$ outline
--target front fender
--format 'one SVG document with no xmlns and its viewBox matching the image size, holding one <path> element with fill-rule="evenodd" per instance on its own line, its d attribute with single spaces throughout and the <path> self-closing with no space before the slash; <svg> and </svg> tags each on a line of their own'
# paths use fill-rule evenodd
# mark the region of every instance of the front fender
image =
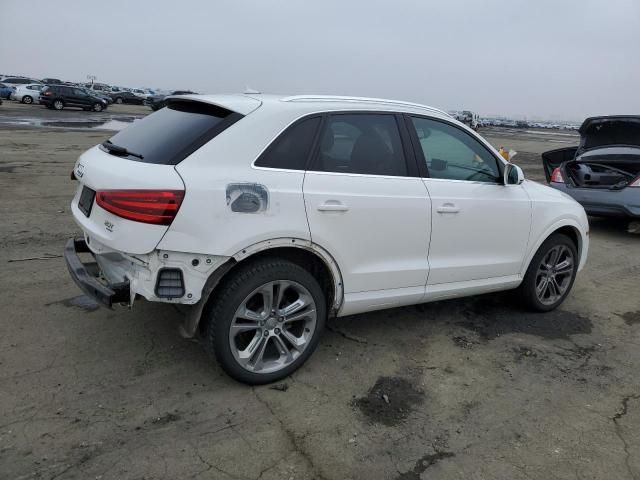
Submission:
<svg viewBox="0 0 640 480">
<path fill-rule="evenodd" d="M 586 262 L 588 251 L 589 243 L 588 226 L 586 230 L 578 218 L 566 217 L 555 221 L 549 225 L 536 235 L 535 239 L 530 243 L 531 247 L 528 252 L 521 268 L 521 276 L 524 277 L 531 261 L 543 242 L 553 233 L 564 227 L 569 227 L 574 230 L 578 239 L 578 254 L 579 258 L 578 271 L 582 270 Z"/>
</svg>

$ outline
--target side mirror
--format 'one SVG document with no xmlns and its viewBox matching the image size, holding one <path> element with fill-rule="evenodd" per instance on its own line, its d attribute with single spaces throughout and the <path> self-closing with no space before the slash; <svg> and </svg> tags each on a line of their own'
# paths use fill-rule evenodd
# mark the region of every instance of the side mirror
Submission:
<svg viewBox="0 0 640 480">
<path fill-rule="evenodd" d="M 504 185 L 520 185 L 524 180 L 524 174 L 521 168 L 516 165 L 511 163 L 507 163 L 504 170 L 504 174 L 503 181 Z"/>
</svg>

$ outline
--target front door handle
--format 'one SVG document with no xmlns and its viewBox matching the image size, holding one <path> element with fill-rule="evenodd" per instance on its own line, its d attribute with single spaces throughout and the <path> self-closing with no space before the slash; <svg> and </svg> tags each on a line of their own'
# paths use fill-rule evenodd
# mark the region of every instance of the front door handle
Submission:
<svg viewBox="0 0 640 480">
<path fill-rule="evenodd" d="M 461 209 L 454 204 L 452 203 L 445 203 L 437 207 L 437 212 L 440 213 L 458 213 Z"/>
<path fill-rule="evenodd" d="M 317 210 L 323 212 L 345 212 L 349 210 L 349 208 L 341 202 L 333 200 L 329 200 L 322 204 L 317 207 Z"/>
</svg>

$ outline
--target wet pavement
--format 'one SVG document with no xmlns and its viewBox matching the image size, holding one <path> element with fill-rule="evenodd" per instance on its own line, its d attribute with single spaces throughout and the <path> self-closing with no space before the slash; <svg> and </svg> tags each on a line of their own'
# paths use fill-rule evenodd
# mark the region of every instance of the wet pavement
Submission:
<svg viewBox="0 0 640 480">
<path fill-rule="evenodd" d="M 74 130 L 94 130 L 119 131 L 139 119 L 152 112 L 149 108 L 144 106 L 124 105 L 111 105 L 101 112 L 89 112 L 74 108 L 67 108 L 61 111 L 52 110 L 40 105 L 27 105 L 12 101 L 4 101 L 0 108 L 0 128 L 14 129 L 37 128 L 44 128 Z"/>
</svg>

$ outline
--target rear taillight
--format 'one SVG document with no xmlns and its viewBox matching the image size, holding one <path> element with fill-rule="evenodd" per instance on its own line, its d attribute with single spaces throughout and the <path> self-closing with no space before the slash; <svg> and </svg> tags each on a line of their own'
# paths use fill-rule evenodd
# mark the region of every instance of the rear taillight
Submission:
<svg viewBox="0 0 640 480">
<path fill-rule="evenodd" d="M 565 183 L 564 180 L 563 176 L 559 167 L 558 167 L 553 170 L 550 180 L 551 182 L 560 183 Z"/>
<path fill-rule="evenodd" d="M 640 177 L 638 177 L 627 186 L 629 187 L 640 187 Z"/>
<path fill-rule="evenodd" d="M 130 220 L 146 223 L 162 225 L 170 225 L 177 214 L 184 196 L 184 191 L 134 190 L 96 191 L 96 203 L 102 208 L 120 217 Z"/>
<path fill-rule="evenodd" d="M 41 95 L 48 96 L 50 96 L 54 94 L 50 91 L 45 91 L 47 92 L 41 92 Z"/>
</svg>

